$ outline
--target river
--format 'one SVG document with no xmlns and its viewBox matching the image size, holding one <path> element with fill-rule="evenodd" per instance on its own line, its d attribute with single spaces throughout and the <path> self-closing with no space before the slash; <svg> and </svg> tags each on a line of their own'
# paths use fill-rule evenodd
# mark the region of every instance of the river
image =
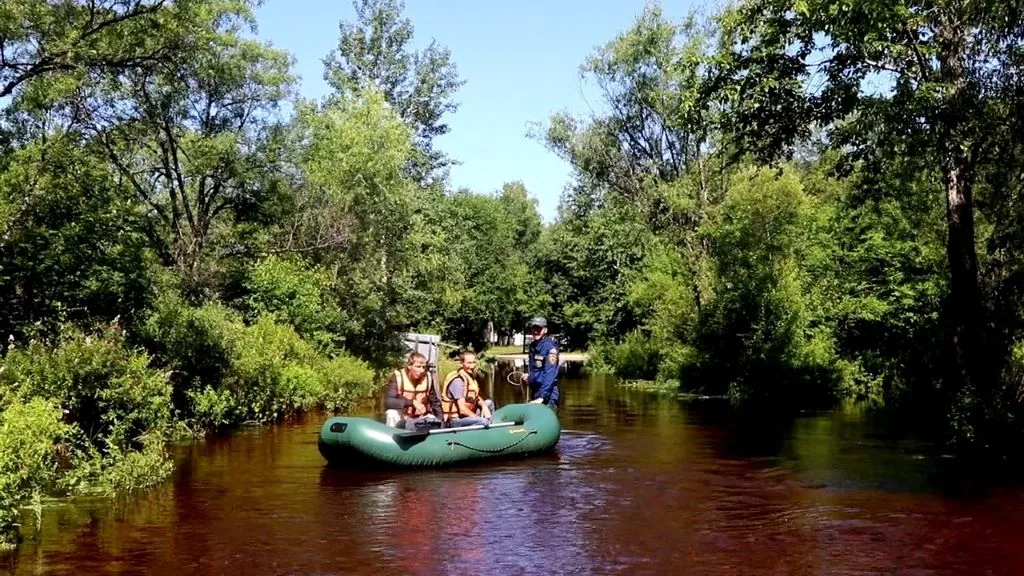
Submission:
<svg viewBox="0 0 1024 576">
<path fill-rule="evenodd" d="M 914 442 L 893 438 L 863 415 L 841 411 L 803 415 L 770 431 L 737 424 L 721 407 L 618 386 L 613 378 L 593 375 L 563 379 L 562 438 L 554 454 L 487 465 L 423 471 L 362 473 L 329 469 L 317 451 L 316 435 L 324 415 L 312 415 L 292 424 L 242 431 L 179 447 L 175 476 L 160 488 L 117 501 L 97 500 L 44 508 L 39 528 L 28 522 L 27 539 L 16 552 L 0 557 L 0 569 L 15 574 L 477 574 L 482 575 L 559 574 L 1018 574 L 1024 567 L 1024 490 L 987 491 L 983 496 L 952 497 L 939 480 L 941 464 Z M 498 377 L 487 385 L 500 404 L 515 401 L 521 392 Z"/>
</svg>

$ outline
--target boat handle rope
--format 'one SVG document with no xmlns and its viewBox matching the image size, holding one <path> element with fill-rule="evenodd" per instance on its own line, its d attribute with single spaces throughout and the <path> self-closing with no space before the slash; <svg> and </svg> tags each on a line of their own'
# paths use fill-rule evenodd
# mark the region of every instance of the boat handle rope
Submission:
<svg viewBox="0 0 1024 576">
<path fill-rule="evenodd" d="M 537 430 L 530 430 L 518 440 L 506 446 L 496 449 L 480 449 L 460 442 L 456 440 L 448 440 L 447 444 L 452 451 L 456 445 L 479 452 L 486 453 L 498 453 L 513 447 L 526 440 L 530 435 L 537 434 Z"/>
</svg>

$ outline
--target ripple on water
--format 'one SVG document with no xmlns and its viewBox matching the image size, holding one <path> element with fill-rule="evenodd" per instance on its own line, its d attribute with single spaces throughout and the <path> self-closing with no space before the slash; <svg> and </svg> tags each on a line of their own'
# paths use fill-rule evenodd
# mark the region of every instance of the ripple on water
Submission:
<svg viewBox="0 0 1024 576">
<path fill-rule="evenodd" d="M 577 430 L 562 430 L 559 442 L 555 448 L 560 461 L 567 462 L 573 462 L 585 459 L 604 452 L 612 443 L 608 437 L 592 432 Z"/>
</svg>

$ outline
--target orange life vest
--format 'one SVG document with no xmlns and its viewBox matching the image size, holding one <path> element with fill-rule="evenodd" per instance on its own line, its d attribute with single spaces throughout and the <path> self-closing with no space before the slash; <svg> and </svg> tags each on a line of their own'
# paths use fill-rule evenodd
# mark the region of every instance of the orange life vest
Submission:
<svg viewBox="0 0 1024 576">
<path fill-rule="evenodd" d="M 465 386 L 465 391 L 464 398 L 468 406 L 472 411 L 476 412 L 478 408 L 478 404 L 480 400 L 480 394 L 479 385 L 475 377 L 471 376 L 462 369 L 449 373 L 444 380 L 443 391 L 441 398 L 442 410 L 445 422 L 454 419 L 460 418 L 458 405 L 448 392 L 452 381 L 457 378 L 461 378 Z"/>
<path fill-rule="evenodd" d="M 429 412 L 430 408 L 427 398 L 428 393 L 432 387 L 431 375 L 428 371 L 418 384 L 413 384 L 405 369 L 399 369 L 394 372 L 397 385 L 397 397 L 403 397 L 414 401 L 418 400 L 424 404 Z M 407 412 L 412 410 L 411 406 Z"/>
</svg>

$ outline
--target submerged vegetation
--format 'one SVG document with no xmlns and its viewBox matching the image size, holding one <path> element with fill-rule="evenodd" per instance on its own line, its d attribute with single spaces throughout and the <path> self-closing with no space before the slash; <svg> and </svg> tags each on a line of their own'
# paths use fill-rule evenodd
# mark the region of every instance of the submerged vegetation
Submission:
<svg viewBox="0 0 1024 576">
<path fill-rule="evenodd" d="M 933 423 L 943 441 L 961 451 L 1020 458 L 1024 351 L 1019 214 L 1024 169 L 1019 15 L 998 3 L 875 3 L 742 0 L 709 18 L 673 20 L 655 5 L 583 63 L 581 73 L 603 93 L 604 111 L 585 119 L 557 113 L 535 135 L 574 169 L 554 224 L 544 225 L 525 186 L 513 181 L 496 191 L 451 190 L 445 177 L 453 161 L 435 146 L 462 82 L 448 51 L 435 43 L 413 51 L 414 30 L 398 0 L 355 0 L 357 20 L 341 24 L 337 48 L 323 60 L 331 94 L 319 102 L 296 96 L 291 56 L 252 36 L 255 0 L 12 1 L 0 21 L 5 56 L 0 66 L 0 291 L 4 344 L 0 380 L 0 545 L 14 542 L 19 505 L 40 497 L 141 488 L 167 477 L 167 442 L 243 423 L 269 423 L 313 407 L 342 411 L 373 390 L 399 358 L 398 332 L 430 332 L 481 351 L 492 331 L 504 345 L 530 315 L 544 314 L 571 349 L 589 349 L 593 368 L 694 396 L 728 396 L 734 405 L 768 409 L 828 406 L 840 400 L 905 411 Z"/>
</svg>

